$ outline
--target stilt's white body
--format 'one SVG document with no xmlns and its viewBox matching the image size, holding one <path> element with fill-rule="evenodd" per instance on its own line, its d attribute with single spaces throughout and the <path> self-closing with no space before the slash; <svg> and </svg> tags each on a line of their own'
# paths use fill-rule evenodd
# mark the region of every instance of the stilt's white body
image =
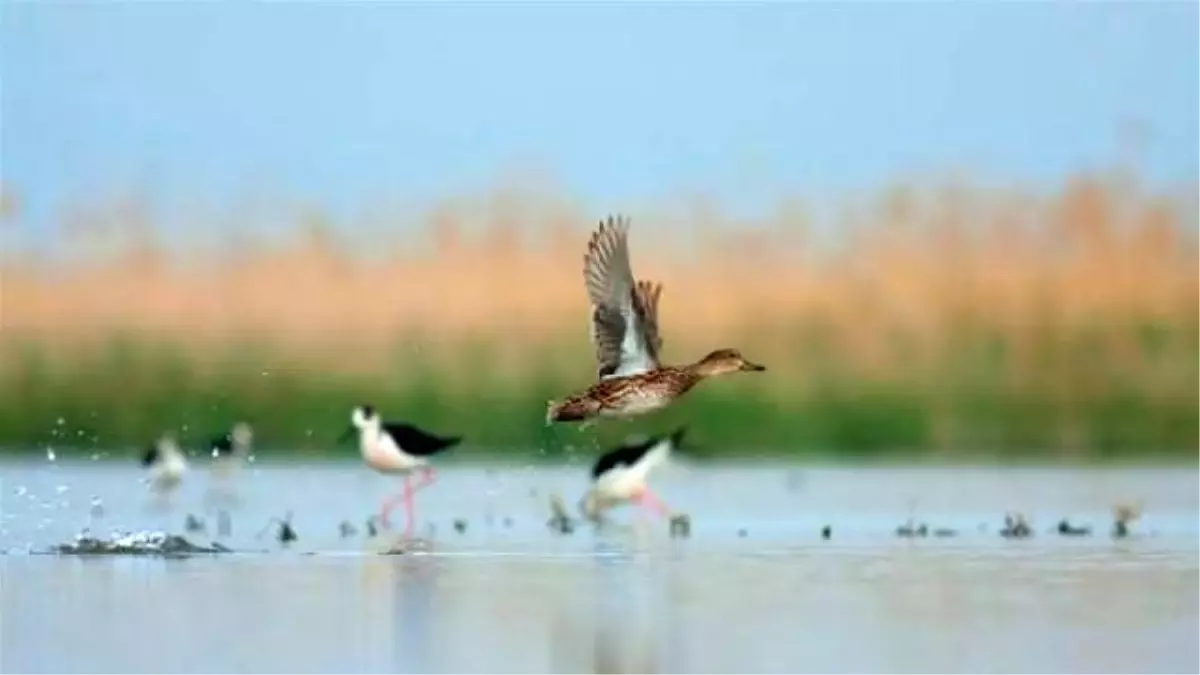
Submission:
<svg viewBox="0 0 1200 675">
<path fill-rule="evenodd" d="M 232 453 L 228 455 L 221 455 L 215 447 L 211 449 L 215 467 L 222 467 L 222 471 L 230 471 L 234 467 L 246 461 L 250 457 L 253 440 L 253 431 L 247 423 L 242 422 L 235 425 L 228 435 L 232 446 Z"/>
<path fill-rule="evenodd" d="M 242 422 L 235 425 L 229 435 L 232 453 L 222 455 L 216 447 L 211 448 L 212 459 L 210 467 L 210 482 L 204 498 L 213 506 L 231 506 L 239 500 L 234 483 L 235 478 L 251 457 L 253 438 L 252 428 L 246 423 Z"/>
<path fill-rule="evenodd" d="M 384 501 L 381 505 L 379 521 L 384 527 L 388 527 L 388 514 L 397 503 L 403 502 L 407 513 L 405 535 L 411 539 L 415 520 L 414 493 L 436 482 L 435 472 L 426 457 L 457 442 L 457 439 L 441 439 L 429 436 L 409 425 L 386 425 L 371 406 L 359 406 L 354 409 L 351 421 L 359 437 L 359 448 L 365 463 L 376 472 L 383 474 L 402 474 L 404 478 L 404 489 L 402 493 Z M 411 472 L 419 469 L 422 475 L 421 482 L 413 486 Z M 405 451 L 398 441 L 398 437 L 406 443 L 415 444 L 411 449 L 414 454 Z M 393 436 L 392 430 L 398 432 L 400 436 Z"/>
<path fill-rule="evenodd" d="M 668 438 L 660 441 L 637 462 L 631 466 L 620 466 L 612 468 L 597 479 L 593 489 L 601 496 L 610 500 L 627 500 L 640 494 L 645 488 L 648 475 L 652 470 L 666 462 L 672 449 L 672 441 Z"/>
<path fill-rule="evenodd" d="M 650 473 L 668 460 L 673 449 L 673 440 L 668 437 L 660 440 L 633 464 L 614 466 L 595 478 L 594 483 L 581 502 L 581 508 L 587 518 L 599 518 L 602 512 L 623 503 L 638 500 L 648 493 L 647 480 Z"/>
<path fill-rule="evenodd" d="M 389 474 L 400 474 L 409 472 L 427 464 L 425 458 L 411 455 L 403 451 L 392 437 L 384 431 L 379 416 L 367 418 L 358 410 L 354 411 L 353 422 L 359 433 L 359 445 L 361 454 L 366 464 L 377 472 Z"/>
<path fill-rule="evenodd" d="M 151 489 L 156 492 L 163 493 L 171 492 L 178 487 L 188 470 L 188 463 L 183 453 L 173 439 L 164 438 L 157 441 L 158 459 L 150 466 L 148 481 Z"/>
</svg>

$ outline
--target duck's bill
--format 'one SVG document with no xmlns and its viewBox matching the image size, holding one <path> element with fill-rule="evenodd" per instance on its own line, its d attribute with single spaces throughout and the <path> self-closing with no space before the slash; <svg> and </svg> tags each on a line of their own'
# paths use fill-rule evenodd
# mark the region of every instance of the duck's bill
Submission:
<svg viewBox="0 0 1200 675">
<path fill-rule="evenodd" d="M 352 427 L 347 427 L 345 431 L 338 437 L 338 442 L 343 442 L 353 437 L 356 432 L 355 428 L 351 426 Z"/>
<path fill-rule="evenodd" d="M 766 371 L 766 367 L 762 365 L 746 361 L 742 364 L 741 371 L 758 372 Z"/>
</svg>

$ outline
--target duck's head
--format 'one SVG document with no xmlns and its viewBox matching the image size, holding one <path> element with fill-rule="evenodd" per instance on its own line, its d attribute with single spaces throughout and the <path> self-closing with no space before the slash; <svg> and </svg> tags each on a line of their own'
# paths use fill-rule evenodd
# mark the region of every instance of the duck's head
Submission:
<svg viewBox="0 0 1200 675">
<path fill-rule="evenodd" d="M 766 370 L 765 366 L 748 361 L 737 349 L 727 348 L 713 351 L 695 364 L 692 369 L 703 377 L 739 372 L 761 372 Z"/>
</svg>

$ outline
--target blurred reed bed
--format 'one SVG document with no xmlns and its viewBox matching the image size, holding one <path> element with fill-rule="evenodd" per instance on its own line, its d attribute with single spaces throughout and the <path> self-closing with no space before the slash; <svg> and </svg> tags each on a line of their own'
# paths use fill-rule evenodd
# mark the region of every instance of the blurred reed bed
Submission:
<svg viewBox="0 0 1200 675">
<path fill-rule="evenodd" d="M 739 222 L 712 208 L 630 210 L 635 273 L 666 283 L 661 311 L 667 361 L 690 361 L 717 347 L 735 346 L 770 368 L 768 373 L 705 383 L 677 408 L 654 418 L 600 430 L 606 438 L 687 421 L 711 453 L 1086 457 L 1172 454 L 1195 457 L 1198 438 L 1198 266 L 1195 205 L 1109 176 L 1080 176 L 1050 191 L 1000 191 L 961 185 L 898 186 L 849 202 L 824 227 L 798 202 L 783 203 L 771 217 Z M 580 264 L 589 231 L 600 216 L 550 196 L 502 191 L 478 200 L 459 200 L 413 215 L 384 215 L 362 228 L 374 236 L 354 239 L 314 210 L 290 215 L 290 238 L 258 242 L 236 216 L 214 217 L 193 231 L 229 233 L 221 244 L 197 248 L 162 246 L 154 216 L 141 204 L 76 210 L 62 225 L 79 242 L 69 265 L 9 257 L 4 267 L 0 345 L 0 444 L 116 447 L 144 441 L 168 426 L 194 441 L 245 416 L 256 422 L 263 443 L 291 450 L 350 454 L 332 445 L 354 403 L 369 400 L 388 414 L 468 435 L 474 451 L 521 456 L 559 454 L 586 438 L 571 429 L 545 429 L 545 401 L 586 385 L 595 377 Z"/>
</svg>

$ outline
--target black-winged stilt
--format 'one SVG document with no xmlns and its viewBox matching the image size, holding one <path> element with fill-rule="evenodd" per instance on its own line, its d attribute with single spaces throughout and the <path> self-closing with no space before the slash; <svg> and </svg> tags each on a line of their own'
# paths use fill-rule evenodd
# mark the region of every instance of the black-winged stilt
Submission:
<svg viewBox="0 0 1200 675">
<path fill-rule="evenodd" d="M 415 492 L 434 483 L 436 479 L 436 472 L 428 462 L 430 457 L 460 443 L 462 437 L 439 437 L 406 423 L 384 422 L 371 405 L 360 405 L 354 409 L 351 417 L 352 425 L 342 437 L 347 438 L 357 432 L 361 454 L 366 464 L 378 473 L 390 475 L 403 475 L 405 484 L 403 492 L 382 501 L 379 521 L 384 527 L 388 527 L 388 515 L 398 502 L 404 501 L 407 519 L 405 533 L 411 539 L 415 516 L 413 497 Z M 413 471 L 421 471 L 422 481 L 414 487 L 411 480 Z"/>
<path fill-rule="evenodd" d="M 141 465 L 149 471 L 148 480 L 151 490 L 160 494 L 166 494 L 174 490 L 181 482 L 188 469 L 188 464 L 172 433 L 166 432 L 156 442 L 145 449 L 141 457 Z"/>
<path fill-rule="evenodd" d="M 683 427 L 669 435 L 653 437 L 642 442 L 626 443 L 601 456 L 594 465 L 591 472 L 592 486 L 580 501 L 580 509 L 584 516 L 594 522 L 598 522 L 604 511 L 626 501 L 653 510 L 661 516 L 669 516 L 669 510 L 650 490 L 647 484 L 648 473 L 667 460 L 672 452 L 679 447 L 685 432 Z"/>
<path fill-rule="evenodd" d="M 212 458 L 221 465 L 227 464 L 231 461 L 238 462 L 244 461 L 250 457 L 253 440 L 253 429 L 247 422 L 238 422 L 227 432 L 211 439 L 209 446 Z"/>
<path fill-rule="evenodd" d="M 205 496 L 206 501 L 217 506 L 230 506 L 239 501 L 233 482 L 236 473 L 249 461 L 253 461 L 252 448 L 254 436 L 251 426 L 243 421 L 236 424 L 228 431 L 211 439 L 208 445 L 212 460 L 210 477 L 211 481 Z"/>
</svg>

